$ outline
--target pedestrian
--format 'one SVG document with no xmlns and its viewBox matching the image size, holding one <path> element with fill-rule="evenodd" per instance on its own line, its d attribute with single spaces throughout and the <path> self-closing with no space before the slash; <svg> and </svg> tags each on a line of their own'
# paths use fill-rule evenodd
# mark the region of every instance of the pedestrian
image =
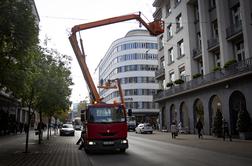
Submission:
<svg viewBox="0 0 252 166">
<path fill-rule="evenodd" d="M 229 136 L 229 140 L 232 141 L 231 134 L 229 134 L 229 128 L 228 123 L 223 117 L 223 141 L 225 141 L 226 134 L 228 138 Z"/>
<path fill-rule="evenodd" d="M 84 146 L 84 139 L 85 133 L 84 129 L 81 133 L 81 135 L 79 139 L 76 144 L 77 145 L 81 144 L 80 145 L 78 149 L 81 150 Z"/>
<path fill-rule="evenodd" d="M 203 130 L 203 125 L 200 119 L 199 119 L 196 125 L 196 128 L 198 132 L 198 137 L 199 139 L 204 137 L 203 136 L 201 132 L 202 128 Z"/>
<path fill-rule="evenodd" d="M 23 127 L 24 125 L 21 121 L 20 124 L 19 128 L 21 135 L 23 131 Z"/>
<path fill-rule="evenodd" d="M 178 124 L 178 129 L 179 133 L 183 133 L 182 127 L 182 123 L 181 120 Z"/>
<path fill-rule="evenodd" d="M 24 130 L 26 134 L 28 131 L 28 124 L 26 122 L 24 125 Z"/>
<path fill-rule="evenodd" d="M 172 140 L 173 139 L 175 139 L 177 134 L 177 127 L 175 122 L 172 122 L 171 127 Z"/>
</svg>

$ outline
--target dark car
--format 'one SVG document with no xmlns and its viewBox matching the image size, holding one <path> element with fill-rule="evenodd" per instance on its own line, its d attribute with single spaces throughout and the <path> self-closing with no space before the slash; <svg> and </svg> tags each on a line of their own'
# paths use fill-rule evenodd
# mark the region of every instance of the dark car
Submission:
<svg viewBox="0 0 252 166">
<path fill-rule="evenodd" d="M 72 124 L 63 124 L 62 128 L 60 130 L 60 136 L 65 135 L 69 135 L 74 136 L 75 135 L 75 131 Z"/>
</svg>

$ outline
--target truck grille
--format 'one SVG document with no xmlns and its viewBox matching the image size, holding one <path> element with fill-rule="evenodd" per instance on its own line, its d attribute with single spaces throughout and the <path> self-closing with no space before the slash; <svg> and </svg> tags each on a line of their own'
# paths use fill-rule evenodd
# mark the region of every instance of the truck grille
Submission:
<svg viewBox="0 0 252 166">
<path fill-rule="evenodd" d="M 101 136 L 115 136 L 115 133 L 100 133 Z"/>
</svg>

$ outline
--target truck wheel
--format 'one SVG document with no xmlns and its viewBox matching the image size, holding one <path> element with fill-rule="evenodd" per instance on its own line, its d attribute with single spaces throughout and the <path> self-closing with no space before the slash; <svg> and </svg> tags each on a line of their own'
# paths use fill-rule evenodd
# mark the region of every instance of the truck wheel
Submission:
<svg viewBox="0 0 252 166">
<path fill-rule="evenodd" d="M 120 149 L 121 154 L 122 153 L 125 153 L 126 151 L 125 147 L 124 149 Z"/>
<path fill-rule="evenodd" d="M 90 150 L 84 148 L 84 149 L 86 153 L 86 154 L 90 154 Z"/>
</svg>

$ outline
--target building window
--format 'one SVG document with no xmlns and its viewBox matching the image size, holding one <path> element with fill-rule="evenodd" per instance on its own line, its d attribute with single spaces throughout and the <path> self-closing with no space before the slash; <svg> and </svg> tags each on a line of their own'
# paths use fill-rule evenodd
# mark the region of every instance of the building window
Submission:
<svg viewBox="0 0 252 166">
<path fill-rule="evenodd" d="M 159 66 L 163 69 L 165 66 L 165 61 L 163 56 L 160 60 L 160 61 L 161 66 Z"/>
<path fill-rule="evenodd" d="M 218 53 L 217 52 L 214 56 L 215 65 L 216 67 L 220 67 L 221 65 L 220 58 L 220 54 Z"/>
<path fill-rule="evenodd" d="M 217 20 L 214 20 L 212 23 L 212 35 L 214 39 L 218 38 L 218 25 Z"/>
<path fill-rule="evenodd" d="M 210 0 L 210 10 L 216 8 L 216 4 L 215 0 Z"/>
<path fill-rule="evenodd" d="M 168 17 L 170 15 L 171 11 L 170 3 L 168 1 L 165 7 L 166 11 L 166 17 Z"/>
<path fill-rule="evenodd" d="M 184 44 L 183 39 L 181 40 L 177 43 L 178 49 L 178 59 L 184 56 L 185 55 L 184 48 Z"/>
<path fill-rule="evenodd" d="M 168 52 L 168 59 L 169 63 L 167 64 L 170 64 L 174 62 L 174 58 L 173 47 L 169 49 Z"/>
<path fill-rule="evenodd" d="M 167 40 L 168 40 L 173 36 L 172 25 L 173 24 L 169 24 L 167 27 Z"/>
<path fill-rule="evenodd" d="M 179 4 L 181 1 L 182 0 L 174 0 L 174 6 L 175 4 L 174 8 L 176 8 Z"/>
<path fill-rule="evenodd" d="M 198 68 L 199 66 L 199 70 L 202 75 L 203 75 L 203 62 L 201 58 L 198 63 L 199 64 Z"/>
<path fill-rule="evenodd" d="M 159 45 L 158 43 L 159 47 L 159 50 L 163 48 L 164 45 L 163 36 L 164 35 L 160 36 L 159 41 Z"/>
<path fill-rule="evenodd" d="M 195 18 L 195 22 L 199 22 L 199 12 L 198 5 L 196 5 L 194 6 Z"/>
<path fill-rule="evenodd" d="M 180 29 L 182 28 L 182 14 L 180 13 L 176 18 L 176 30 L 177 32 L 181 30 Z"/>
<path fill-rule="evenodd" d="M 162 80 L 161 85 L 161 89 L 167 89 L 165 80 L 166 79 Z"/>
<path fill-rule="evenodd" d="M 179 67 L 179 73 L 180 79 L 184 80 L 185 82 L 186 80 L 186 75 L 185 70 L 185 66 L 181 66 L 183 67 Z"/>
<path fill-rule="evenodd" d="M 235 44 L 235 53 L 237 60 L 237 61 L 241 61 L 245 60 L 244 44 L 243 42 L 242 42 Z"/>
<path fill-rule="evenodd" d="M 241 19 L 240 6 L 238 5 L 232 8 L 232 17 L 233 25 L 237 26 L 241 24 Z"/>
<path fill-rule="evenodd" d="M 169 76 L 170 82 L 174 82 L 175 80 L 175 76 L 174 71 L 170 71 L 172 72 L 169 72 Z"/>
<path fill-rule="evenodd" d="M 201 39 L 201 33 L 199 31 L 197 34 L 197 46 L 200 51 L 201 49 L 202 44 Z"/>
</svg>

